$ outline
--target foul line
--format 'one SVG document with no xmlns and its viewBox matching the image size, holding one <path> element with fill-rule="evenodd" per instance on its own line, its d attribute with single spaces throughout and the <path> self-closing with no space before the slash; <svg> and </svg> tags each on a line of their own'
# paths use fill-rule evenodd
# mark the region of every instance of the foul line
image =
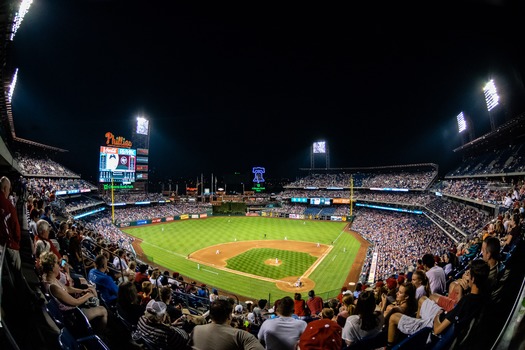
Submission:
<svg viewBox="0 0 525 350">
<path fill-rule="evenodd" d="M 188 256 L 178 253 L 177 253 L 173 251 L 168 250 L 157 245 L 149 243 L 150 242 L 143 241 L 142 244 L 147 244 L 154 247 L 164 251 L 171 254 L 176 255 L 180 257 L 186 258 Z"/>
</svg>

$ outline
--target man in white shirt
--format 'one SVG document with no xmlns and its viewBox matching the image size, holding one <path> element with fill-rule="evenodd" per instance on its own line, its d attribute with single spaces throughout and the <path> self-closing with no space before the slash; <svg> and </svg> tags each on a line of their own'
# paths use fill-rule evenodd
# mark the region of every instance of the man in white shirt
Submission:
<svg viewBox="0 0 525 350">
<path fill-rule="evenodd" d="M 435 265 L 435 259 L 433 254 L 426 254 L 422 257 L 422 261 L 425 271 L 426 275 L 429 280 L 430 290 L 431 288 L 431 293 L 435 293 L 439 294 L 444 295 L 446 291 L 446 277 L 443 268 Z"/>
<path fill-rule="evenodd" d="M 294 310 L 294 301 L 290 296 L 286 296 L 280 300 L 276 311 L 279 317 L 267 320 L 263 322 L 258 333 L 258 338 L 267 350 L 292 350 L 296 349 L 296 345 L 301 335 L 304 331 L 307 325 L 305 321 L 297 319 L 291 317 Z"/>
</svg>

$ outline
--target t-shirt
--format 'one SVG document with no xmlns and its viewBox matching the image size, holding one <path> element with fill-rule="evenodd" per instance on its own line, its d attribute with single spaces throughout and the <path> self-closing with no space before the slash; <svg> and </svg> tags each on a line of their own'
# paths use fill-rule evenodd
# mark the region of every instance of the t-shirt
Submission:
<svg viewBox="0 0 525 350">
<path fill-rule="evenodd" d="M 249 332 L 226 325 L 211 323 L 204 325 L 198 325 L 193 329 L 189 343 L 192 349 L 199 350 L 206 350 L 210 349 L 219 350 L 241 350 L 245 349 L 250 350 L 263 350 L 264 348 L 257 338 Z"/>
<path fill-rule="evenodd" d="M 316 315 L 320 313 L 322 310 L 323 306 L 323 302 L 322 298 L 318 296 L 314 296 L 313 298 L 309 298 L 306 302 L 309 309 L 312 315 Z"/>
<path fill-rule="evenodd" d="M 294 350 L 297 342 L 300 336 L 304 331 L 307 325 L 305 321 L 292 318 L 293 317 L 279 317 L 264 321 L 258 333 L 258 339 L 265 344 L 267 350 Z"/>
<path fill-rule="evenodd" d="M 351 315 L 347 317 L 346 322 L 344 326 L 342 336 L 343 340 L 352 342 L 352 343 L 360 340 L 364 338 L 369 336 L 373 336 L 379 333 L 383 327 L 384 319 L 382 314 L 378 314 L 378 322 L 375 328 L 368 330 L 361 330 L 361 319 L 359 315 Z"/>
<path fill-rule="evenodd" d="M 440 266 L 434 266 L 426 272 L 427 278 L 428 276 L 431 293 L 435 293 L 439 294 L 444 295 L 446 290 L 446 277 L 444 271 Z"/>
</svg>

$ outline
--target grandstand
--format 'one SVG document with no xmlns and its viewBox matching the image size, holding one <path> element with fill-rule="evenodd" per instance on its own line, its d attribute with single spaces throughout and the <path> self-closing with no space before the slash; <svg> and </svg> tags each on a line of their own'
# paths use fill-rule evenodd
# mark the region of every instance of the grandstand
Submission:
<svg viewBox="0 0 525 350">
<path fill-rule="evenodd" d="M 343 286 L 352 290 L 357 283 L 370 286 L 378 281 L 411 272 L 425 252 L 440 257 L 452 250 L 464 258 L 453 272 L 459 276 L 470 260 L 481 255 L 480 237 L 490 233 L 498 219 L 516 210 L 522 217 L 519 238 L 503 251 L 500 284 L 493 302 L 476 321 L 477 335 L 461 339 L 480 348 L 506 349 L 523 347 L 523 312 L 525 265 L 523 214 L 525 195 L 523 155 L 523 115 L 518 116 L 506 126 L 456 149 L 466 156 L 455 169 L 440 179 L 437 164 L 403 164 L 361 168 L 300 169 L 302 176 L 284 186 L 283 191 L 274 195 L 244 194 L 218 201 L 197 194 L 184 199 L 159 193 L 121 191 L 111 196 L 56 159 L 56 155 L 66 150 L 17 137 L 14 128 L 16 118 L 12 113 L 6 87 L 11 83 L 11 67 L 6 63 L 10 43 L 7 37 L 14 14 L 10 6 L 0 5 L 0 28 L 4 48 L 1 52 L 3 89 L 0 98 L 0 166 L 2 174 L 11 180 L 21 232 L 20 252 L 22 263 L 21 271 L 13 267 L 6 246 L 0 246 L 0 343 L 3 349 L 67 348 L 64 336 L 74 329 L 76 340 L 93 350 L 102 343 L 111 348 L 151 348 L 144 336 L 134 337 L 135 325 L 130 325 L 114 305 L 104 299 L 99 288 L 100 303 L 108 312 L 108 332 L 100 338 L 88 323 L 79 326 L 84 316 L 80 313 L 72 324 L 53 308 L 54 299 L 46 292 L 37 264 L 34 245 L 37 240 L 30 218 L 31 210 L 52 206 L 56 225 L 67 224 L 64 233 L 58 227 L 51 240 L 64 255 L 70 255 L 73 276 L 86 279 L 98 256 L 106 254 L 121 265 L 113 264 L 108 273 L 118 283 L 142 273 L 140 266 L 145 266 L 157 294 L 149 296 L 141 289 L 141 298 L 160 298 L 160 285 L 171 285 L 171 301 L 197 320 L 205 319 L 214 294 L 219 293 L 232 299 L 251 326 L 250 331 L 257 336 L 252 295 L 239 295 L 215 286 L 192 275 L 182 275 L 157 264 L 142 252 L 136 239 L 120 230 L 141 222 L 161 225 L 182 217 L 198 220 L 211 216 L 245 214 L 300 221 L 344 221 L 368 246 L 362 262 L 358 264 L 358 276 Z M 323 294 L 324 303 L 337 302 L 339 290 Z M 81 259 L 74 262 L 73 236 L 83 237 L 77 246 Z M 122 259 L 136 263 L 136 269 L 125 270 L 118 252 L 123 251 Z M 66 251 L 62 245 L 66 240 L 70 249 Z M 505 200 L 506 194 L 512 199 L 509 205 Z"/>
</svg>

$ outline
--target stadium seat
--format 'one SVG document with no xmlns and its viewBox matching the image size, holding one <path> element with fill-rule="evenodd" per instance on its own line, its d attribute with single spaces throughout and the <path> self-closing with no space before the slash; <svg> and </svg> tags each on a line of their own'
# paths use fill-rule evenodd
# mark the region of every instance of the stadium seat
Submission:
<svg viewBox="0 0 525 350">
<path fill-rule="evenodd" d="M 343 349 L 348 350 L 359 350 L 374 349 L 384 347 L 387 343 L 387 332 L 388 331 L 384 330 L 376 335 L 363 338 L 359 341 L 353 343 L 349 346 L 345 347 L 343 343 Z"/>
<path fill-rule="evenodd" d="M 67 328 L 63 328 L 60 332 L 58 341 L 61 349 L 64 350 L 78 350 L 82 349 L 91 350 L 109 350 L 109 347 L 103 342 L 101 338 L 96 335 L 92 335 L 82 338 L 75 338 Z"/>
<path fill-rule="evenodd" d="M 46 310 L 50 316 L 55 322 L 60 329 L 67 328 L 70 333 L 77 339 L 87 337 L 95 334 L 93 329 L 87 318 L 80 308 L 76 307 L 67 311 L 63 311 L 59 309 L 58 302 L 52 297 L 46 304 Z"/>
<path fill-rule="evenodd" d="M 430 327 L 425 327 L 415 333 L 410 335 L 400 342 L 393 347 L 392 350 L 411 349 L 424 349 L 426 345 L 429 335 L 433 329 Z"/>
</svg>

